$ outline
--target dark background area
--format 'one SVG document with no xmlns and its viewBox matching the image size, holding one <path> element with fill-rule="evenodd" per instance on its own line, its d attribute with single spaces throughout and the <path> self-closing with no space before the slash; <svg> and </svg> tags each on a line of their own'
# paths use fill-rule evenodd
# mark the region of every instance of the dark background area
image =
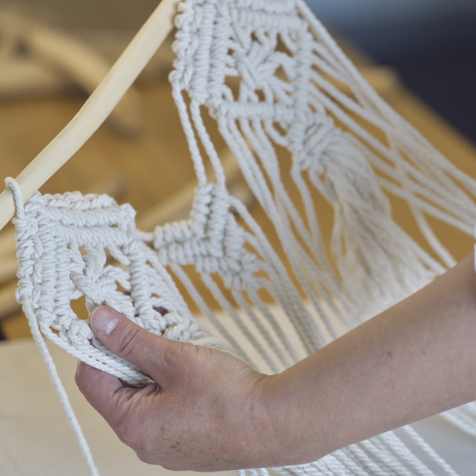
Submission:
<svg viewBox="0 0 476 476">
<path fill-rule="evenodd" d="M 398 71 L 402 83 L 471 140 L 476 143 L 476 0 L 307 0 L 317 15 L 329 29 L 347 40 L 379 63 L 387 65 Z"/>
</svg>

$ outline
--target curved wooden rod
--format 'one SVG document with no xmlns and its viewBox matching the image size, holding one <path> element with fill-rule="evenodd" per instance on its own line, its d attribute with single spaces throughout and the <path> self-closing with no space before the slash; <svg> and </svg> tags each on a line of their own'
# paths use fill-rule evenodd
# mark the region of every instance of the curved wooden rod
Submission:
<svg viewBox="0 0 476 476">
<path fill-rule="evenodd" d="M 163 0 L 129 45 L 97 88 L 69 123 L 37 156 L 16 178 L 26 200 L 42 187 L 62 166 L 66 164 L 97 130 L 107 118 L 173 29 L 177 4 L 180 0 Z M 14 214 L 14 204 L 9 190 L 4 190 L 0 195 L 0 230 L 10 221 Z"/>
</svg>

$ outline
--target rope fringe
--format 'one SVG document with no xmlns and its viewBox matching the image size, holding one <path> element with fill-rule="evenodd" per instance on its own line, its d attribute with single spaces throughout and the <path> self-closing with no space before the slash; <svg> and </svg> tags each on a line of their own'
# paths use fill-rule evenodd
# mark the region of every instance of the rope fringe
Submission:
<svg viewBox="0 0 476 476">
<path fill-rule="evenodd" d="M 84 362 L 133 384 L 148 381 L 138 370 L 93 342 L 90 326 L 75 315 L 70 302 L 84 297 L 89 308 L 106 303 L 151 332 L 174 339 L 214 346 L 234 353 L 264 372 L 279 372 L 327 344 L 355 326 L 419 289 L 454 264 L 454 259 L 430 226 L 431 217 L 471 235 L 476 218 L 476 182 L 453 166 L 373 91 L 302 0 L 186 0 L 179 5 L 176 21 L 175 68 L 169 79 L 199 185 L 189 220 L 160 226 L 150 235 L 136 230 L 134 210 L 128 205 L 118 206 L 110 197 L 74 194 L 36 195 L 24 206 L 19 186 L 11 178 L 6 181 L 15 201 L 19 284 L 18 295 L 61 400 L 94 476 L 97 470 L 48 351 L 44 336 Z M 296 467 L 240 471 L 240 475 L 339 475 L 457 476 L 454 470 L 410 427 L 400 430 L 412 447 L 393 431 L 338 451 L 311 464 Z M 216 122 L 221 137 L 237 159 L 248 186 L 267 215 L 286 258 L 286 264 L 244 205 L 228 192 L 220 156 L 203 118 L 206 111 Z M 405 200 L 427 244 L 425 250 L 394 220 L 389 195 Z M 218 334 L 215 338 L 198 325 L 174 283 L 178 282 Z M 461 429 L 474 433 L 469 424 L 476 419 L 474 404 L 451 412 L 446 417 Z M 330 247 L 324 241 L 318 207 L 325 204 L 333 209 L 334 219 Z M 231 319 L 224 323 L 199 292 L 202 288 Z M 288 319 L 284 324 L 266 303 L 271 297 Z M 206 174 L 208 160 L 212 174 Z"/>
</svg>

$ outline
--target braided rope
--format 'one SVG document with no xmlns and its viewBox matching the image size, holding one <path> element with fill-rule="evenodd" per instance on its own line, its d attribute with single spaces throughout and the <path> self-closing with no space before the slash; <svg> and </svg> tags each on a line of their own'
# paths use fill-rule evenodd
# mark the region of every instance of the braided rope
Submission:
<svg viewBox="0 0 476 476">
<path fill-rule="evenodd" d="M 74 194 L 35 196 L 24 206 L 17 183 L 6 181 L 15 198 L 19 284 L 18 295 L 93 474 L 98 473 L 47 349 L 44 336 L 81 360 L 133 384 L 148 382 L 145 376 L 94 341 L 89 325 L 72 311 L 71 302 L 84 298 L 89 309 L 106 303 L 151 332 L 170 338 L 229 349 L 263 371 L 279 372 L 424 285 L 455 262 L 431 228 L 428 215 L 471 235 L 476 218 L 476 182 L 459 171 L 375 94 L 302 0 L 187 0 L 178 5 L 175 68 L 169 79 L 199 184 L 189 220 L 158 227 L 151 235 L 137 231 L 131 206 L 118 206 L 110 197 Z M 321 475 L 392 474 L 401 476 L 457 473 L 410 427 L 401 430 L 414 445 L 413 449 L 391 432 L 336 452 L 312 464 L 284 468 L 240 471 L 240 475 Z M 244 205 L 228 193 L 220 157 L 203 119 L 204 109 L 216 120 L 219 132 L 238 161 L 245 180 L 268 217 L 287 258 L 288 268 Z M 388 193 L 406 201 L 433 254 L 423 249 L 394 220 Z M 327 253 L 315 200 L 316 192 L 334 211 L 331 256 Z M 203 315 L 207 316 L 220 339 L 205 332 L 195 321 L 175 285 L 175 277 Z M 449 420 L 470 434 L 475 412 L 471 405 L 446 414 Z M 233 330 L 221 322 L 198 291 L 200 283 L 231 319 Z M 289 321 L 287 331 L 265 302 L 264 295 L 279 304 Z M 302 217 L 285 183 L 287 177 L 297 189 L 303 211 Z M 214 179 L 208 179 L 205 161 L 210 163 Z M 334 83 L 344 84 L 353 94 L 345 94 Z M 383 133 L 373 135 L 361 122 Z M 287 162 L 276 149 L 288 151 Z M 190 267 L 200 282 L 190 279 Z M 413 453 L 417 447 L 424 459 Z M 303 305 L 303 294 L 310 306 Z"/>
</svg>

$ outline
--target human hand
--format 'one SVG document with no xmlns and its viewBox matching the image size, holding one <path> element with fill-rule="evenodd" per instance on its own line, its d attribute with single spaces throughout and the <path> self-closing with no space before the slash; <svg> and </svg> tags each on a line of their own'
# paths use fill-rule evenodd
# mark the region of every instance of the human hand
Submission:
<svg viewBox="0 0 476 476">
<path fill-rule="evenodd" d="M 141 388 L 131 388 L 116 378 L 84 364 L 79 364 L 76 376 L 77 385 L 90 404 L 101 414 L 121 440 L 135 451 L 139 458 L 146 463 L 159 465 L 172 470 L 189 470 L 207 472 L 266 466 L 272 451 L 272 426 L 262 392 L 263 383 L 267 377 L 254 371 L 243 362 L 223 352 L 190 344 L 178 343 L 150 334 L 110 308 L 103 306 L 93 312 L 91 323 L 96 338 L 107 348 L 134 365 L 156 382 Z"/>
</svg>

